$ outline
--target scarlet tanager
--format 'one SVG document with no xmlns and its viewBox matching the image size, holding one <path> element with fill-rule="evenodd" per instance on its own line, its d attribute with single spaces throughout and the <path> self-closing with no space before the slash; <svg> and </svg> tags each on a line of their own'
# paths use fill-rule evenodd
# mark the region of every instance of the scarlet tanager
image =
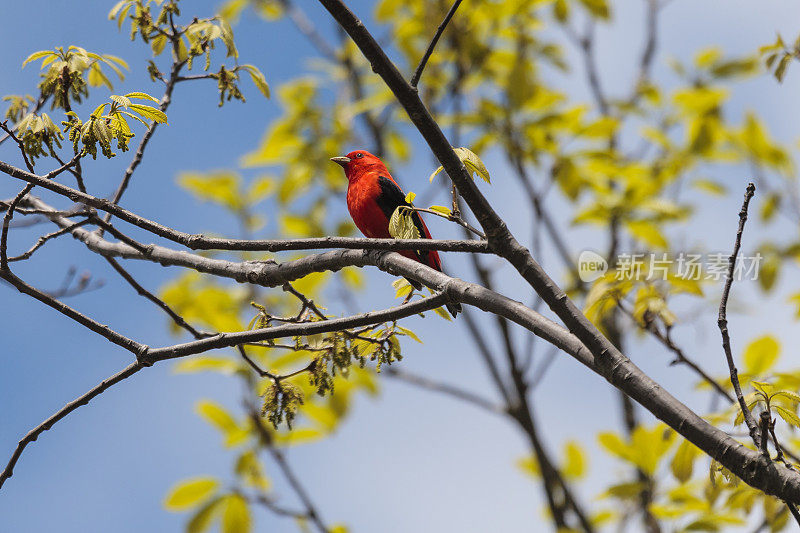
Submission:
<svg viewBox="0 0 800 533">
<path fill-rule="evenodd" d="M 381 159 L 365 150 L 356 150 L 344 156 L 330 158 L 343 167 L 348 180 L 347 205 L 350 214 L 355 224 L 367 238 L 391 238 L 389 231 L 389 223 L 392 215 L 398 206 L 414 207 L 408 202 L 400 187 L 391 176 Z M 404 256 L 417 261 L 438 271 L 442 271 L 441 262 L 437 250 L 419 251 L 405 250 L 398 252 Z M 431 239 L 430 233 L 418 211 L 412 211 L 411 218 L 421 237 Z M 447 304 L 447 308 L 454 317 L 461 311 L 461 304 Z M 422 288 L 419 282 L 409 279 L 409 283 L 418 290 Z"/>
</svg>

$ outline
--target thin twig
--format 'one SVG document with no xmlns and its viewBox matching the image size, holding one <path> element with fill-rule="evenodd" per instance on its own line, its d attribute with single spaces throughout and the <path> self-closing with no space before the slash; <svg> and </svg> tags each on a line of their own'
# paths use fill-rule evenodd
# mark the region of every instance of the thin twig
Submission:
<svg viewBox="0 0 800 533">
<path fill-rule="evenodd" d="M 721 385 L 708 374 L 696 363 L 685 355 L 682 349 L 676 345 L 671 336 L 671 328 L 665 328 L 666 332 L 662 332 L 653 320 L 644 324 L 639 322 L 634 315 L 633 311 L 626 306 L 624 300 L 618 300 L 617 304 L 620 310 L 626 315 L 638 326 L 643 330 L 648 332 L 674 354 L 675 358 L 669 365 L 684 364 L 690 368 L 704 381 L 711 386 L 714 391 L 732 403 L 736 402 L 735 398 L 728 393 Z"/>
<path fill-rule="evenodd" d="M 441 393 L 462 400 L 495 414 L 508 414 L 507 409 L 500 405 L 494 403 L 472 392 L 447 383 L 443 383 L 430 379 L 425 376 L 419 375 L 400 369 L 394 367 L 390 367 L 382 372 L 390 377 L 426 390 Z"/>
<path fill-rule="evenodd" d="M 118 204 L 126 190 L 128 186 L 133 174 L 143 159 L 145 150 L 149 141 L 154 134 L 158 126 L 157 122 L 153 121 L 143 136 L 139 144 L 136 152 L 125 172 L 111 200 L 111 204 Z M 165 113 L 171 102 L 171 97 L 175 84 L 177 83 L 180 71 L 186 61 L 180 61 L 176 59 L 172 65 L 169 79 L 167 80 L 165 90 L 160 102 L 159 109 Z M 104 218 L 104 222 L 109 222 L 113 213 L 108 213 Z M 173 47 L 176 47 L 176 40 L 173 38 Z"/>
<path fill-rule="evenodd" d="M 98 385 L 73 401 L 67 404 L 46 420 L 34 428 L 20 440 L 7 465 L 0 475 L 0 489 L 6 480 L 12 477 L 14 468 L 26 446 L 37 440 L 41 433 L 50 429 L 55 424 L 79 407 L 87 404 L 92 399 L 104 392 L 105 390 L 136 373 L 144 367 L 141 363 L 135 362 L 113 376 L 103 381 Z"/>
<path fill-rule="evenodd" d="M 422 75 L 424 69 L 439 39 L 458 8 L 462 2 L 462 0 L 456 0 L 453 4 L 443 20 L 440 24 L 427 49 L 420 61 L 410 81 L 411 86 L 416 87 Z"/>
<path fill-rule="evenodd" d="M 157 297 L 138 283 L 126 269 L 124 268 L 112 257 L 104 256 L 106 260 L 120 275 L 139 295 L 144 297 L 152 302 L 164 311 L 173 321 L 178 326 L 184 329 L 197 339 L 205 338 L 213 334 L 199 331 L 191 325 L 162 300 Z"/>
<path fill-rule="evenodd" d="M 739 213 L 739 223 L 733 251 L 729 258 L 728 272 L 719 307 L 718 324 L 722 338 L 722 343 L 729 369 L 731 382 L 751 437 L 755 445 L 759 448 L 761 437 L 758 426 L 744 399 L 732 353 L 726 313 L 728 300 L 733 280 L 736 260 L 741 246 L 741 241 L 747 216 L 749 204 L 755 192 L 755 184 L 749 183 L 746 190 L 742 207 Z"/>
<path fill-rule="evenodd" d="M 65 227 L 42 236 L 38 240 L 30 249 L 20 255 L 8 258 L 8 262 L 14 262 L 28 259 L 49 240 L 53 239 L 70 232 L 74 229 L 82 226 L 88 224 L 91 220 L 85 219 Z"/>
<path fill-rule="evenodd" d="M 308 492 L 301 482 L 299 477 L 295 474 L 282 451 L 274 446 L 272 435 L 265 425 L 263 419 L 260 415 L 257 410 L 253 409 L 249 414 L 254 426 L 259 433 L 261 437 L 262 442 L 281 470 L 287 481 L 297 495 L 306 510 L 306 515 L 319 531 L 321 533 L 329 533 L 329 530 L 322 520 L 319 512 L 310 497 Z"/>
</svg>

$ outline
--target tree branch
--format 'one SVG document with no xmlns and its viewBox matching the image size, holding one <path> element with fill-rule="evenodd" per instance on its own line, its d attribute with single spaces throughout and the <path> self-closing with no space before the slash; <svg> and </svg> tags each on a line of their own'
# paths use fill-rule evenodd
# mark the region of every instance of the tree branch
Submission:
<svg viewBox="0 0 800 533">
<path fill-rule="evenodd" d="M 731 381 L 746 424 L 754 444 L 758 447 L 762 437 L 757 424 L 744 399 L 738 377 L 738 371 L 734 363 L 731 347 L 726 315 L 728 298 L 732 285 L 736 260 L 741 246 L 741 241 L 747 216 L 748 206 L 755 192 L 755 185 L 751 182 L 746 190 L 742 207 L 739 213 L 739 223 L 733 251 L 729 258 L 728 272 L 719 308 L 718 323 L 722 338 L 722 343 L 729 369 Z"/>
<path fill-rule="evenodd" d="M 454 15 L 456 11 L 462 2 L 462 0 L 456 0 L 453 4 L 443 20 L 440 24 L 427 49 L 420 61 L 410 81 L 410 85 L 416 88 L 421 77 L 424 69 L 438 42 L 446 27 Z"/>
<path fill-rule="evenodd" d="M 306 510 L 306 515 L 321 533 L 330 533 L 329 530 L 322 520 L 318 511 L 312 501 L 308 493 L 288 463 L 282 451 L 274 446 L 271 433 L 265 425 L 263 419 L 255 409 L 251 409 L 250 417 L 264 444 L 270 454 L 278 465 L 289 484 L 295 492 L 302 503 Z"/>
<path fill-rule="evenodd" d="M 126 379 L 145 367 L 137 361 L 113 376 L 103 381 L 98 385 L 86 393 L 66 405 L 46 420 L 34 428 L 20 440 L 7 465 L 0 475 L 0 489 L 6 480 L 12 477 L 14 468 L 22 453 L 26 446 L 35 441 L 43 432 L 48 430 L 56 423 L 65 417 L 80 406 L 85 405 L 95 397 L 99 395 L 112 386 Z"/>
<path fill-rule="evenodd" d="M 447 395 L 474 405 L 487 411 L 496 414 L 508 414 L 507 409 L 467 390 L 445 383 L 438 382 L 421 375 L 415 374 L 399 368 L 391 367 L 383 371 L 383 373 L 394 379 L 410 384 L 422 389 Z"/>
</svg>

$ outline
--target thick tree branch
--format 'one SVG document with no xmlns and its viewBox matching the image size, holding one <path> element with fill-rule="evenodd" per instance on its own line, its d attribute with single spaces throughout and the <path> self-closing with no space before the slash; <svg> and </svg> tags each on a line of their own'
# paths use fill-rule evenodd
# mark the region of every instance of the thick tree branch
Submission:
<svg viewBox="0 0 800 533">
<path fill-rule="evenodd" d="M 47 189 L 71 200 L 106 212 L 161 237 L 196 250 L 263 251 L 275 252 L 279 251 L 340 248 L 394 250 L 414 249 L 419 250 L 459 251 L 479 253 L 493 253 L 490 244 L 485 241 L 477 240 L 462 241 L 458 240 L 446 240 L 412 239 L 400 241 L 396 239 L 374 239 L 339 237 L 329 237 L 302 239 L 255 240 L 208 238 L 198 234 L 189 234 L 172 229 L 128 211 L 107 200 L 90 195 L 56 182 L 49 181 L 51 177 L 63 171 L 63 167 L 43 176 L 32 174 L 0 160 L 0 171 L 10 176 Z"/>
</svg>

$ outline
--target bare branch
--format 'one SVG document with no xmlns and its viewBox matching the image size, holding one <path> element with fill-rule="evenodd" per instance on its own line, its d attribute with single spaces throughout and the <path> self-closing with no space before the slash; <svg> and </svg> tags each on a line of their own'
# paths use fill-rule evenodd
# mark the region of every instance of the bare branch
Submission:
<svg viewBox="0 0 800 533">
<path fill-rule="evenodd" d="M 199 331 L 189 324 L 186 320 L 160 299 L 140 285 L 114 258 L 106 256 L 105 259 L 136 292 L 152 302 L 160 308 L 172 319 L 175 324 L 184 329 L 197 339 L 204 338 L 213 334 Z"/>
<path fill-rule="evenodd" d="M 421 77 L 424 69 L 439 39 L 463 0 L 456 0 L 453 4 L 443 20 L 440 24 L 427 49 L 420 61 L 410 81 L 410 85 L 416 88 Z"/>
<path fill-rule="evenodd" d="M 4 270 L 0 269 L 0 278 L 8 282 L 20 292 L 29 295 L 105 338 L 111 342 L 123 348 L 139 357 L 147 351 L 147 346 L 139 343 L 118 333 L 70 307 L 51 296 L 27 284 L 8 269 Z"/>
<path fill-rule="evenodd" d="M 133 174 L 142 161 L 147 144 L 154 134 L 158 126 L 157 122 L 153 121 L 143 136 L 139 144 L 136 152 L 124 174 L 122 179 L 114 195 L 110 201 L 114 204 L 118 204 L 127 188 L 131 179 Z M 180 71 L 185 62 L 175 59 L 171 67 L 170 75 L 166 83 L 165 91 L 160 102 L 159 109 L 165 113 L 171 102 L 171 96 L 178 79 Z M 104 221 L 109 222 L 111 218 L 110 213 L 105 216 Z M 176 41 L 173 37 L 173 45 Z"/>
<path fill-rule="evenodd" d="M 318 511 L 312 501 L 307 491 L 300 481 L 299 477 L 296 475 L 286 459 L 282 451 L 274 446 L 271 434 L 265 425 L 263 419 L 259 414 L 257 410 L 252 409 L 250 413 L 250 417 L 264 444 L 271 455 L 281 470 L 284 476 L 302 503 L 306 510 L 306 515 L 319 531 L 321 533 L 330 533 L 329 530 L 322 520 Z"/>
<path fill-rule="evenodd" d="M 36 440 L 45 431 L 49 430 L 55 424 L 79 407 L 86 404 L 95 397 L 99 395 L 112 386 L 126 379 L 136 373 L 144 367 L 140 362 L 135 362 L 113 376 L 103 381 L 98 385 L 86 393 L 66 405 L 46 420 L 34 428 L 20 440 L 7 465 L 0 475 L 0 489 L 5 481 L 13 476 L 13 470 L 23 451 L 30 443 Z"/>
<path fill-rule="evenodd" d="M 494 414 L 508 414 L 507 409 L 500 405 L 494 403 L 472 392 L 447 383 L 443 383 L 430 379 L 425 376 L 415 374 L 399 368 L 391 367 L 383 371 L 383 373 L 394 379 L 416 386 L 416 387 L 450 396 L 474 405 Z"/>
<path fill-rule="evenodd" d="M 38 240 L 30 249 L 20 255 L 8 258 L 8 262 L 14 262 L 28 259 L 49 240 L 54 239 L 62 235 L 69 233 L 74 229 L 84 225 L 91 221 L 88 219 L 84 219 L 42 236 Z"/>
<path fill-rule="evenodd" d="M 741 241 L 747 216 L 748 205 L 755 192 L 755 185 L 751 182 L 746 190 L 742 207 L 739 213 L 739 223 L 733 251 L 729 258 L 729 264 L 727 276 L 719 307 L 718 324 L 721 333 L 723 347 L 728 365 L 732 384 L 740 407 L 744 416 L 744 420 L 754 443 L 758 447 L 761 441 L 762 436 L 759 431 L 758 425 L 748 407 L 744 399 L 738 377 L 738 371 L 734 363 L 731 347 L 726 315 L 728 298 L 732 285 L 736 260 L 741 246 Z"/>
</svg>

